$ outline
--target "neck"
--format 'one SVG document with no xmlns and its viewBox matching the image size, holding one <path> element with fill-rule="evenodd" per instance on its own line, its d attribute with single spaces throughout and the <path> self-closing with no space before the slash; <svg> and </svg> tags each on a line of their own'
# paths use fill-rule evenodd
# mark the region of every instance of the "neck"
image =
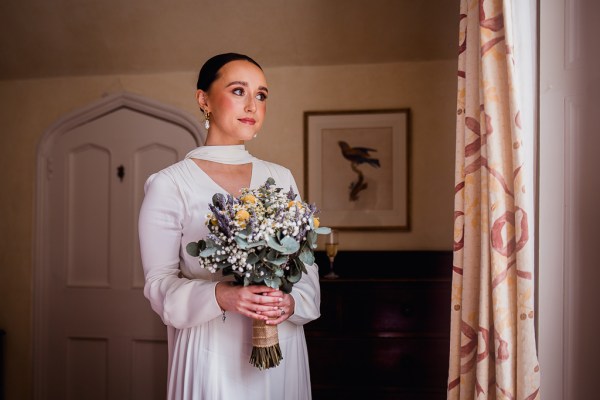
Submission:
<svg viewBox="0 0 600 400">
<path fill-rule="evenodd" d="M 236 141 L 235 140 L 231 141 L 225 141 L 213 139 L 212 137 L 208 136 L 204 146 L 228 146 L 245 145 L 244 141 L 240 140 Z"/>
</svg>

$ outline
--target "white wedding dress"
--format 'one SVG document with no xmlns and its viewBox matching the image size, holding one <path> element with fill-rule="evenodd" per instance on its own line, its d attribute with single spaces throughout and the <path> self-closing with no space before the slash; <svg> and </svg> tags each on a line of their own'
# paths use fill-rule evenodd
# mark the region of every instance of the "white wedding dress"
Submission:
<svg viewBox="0 0 600 400">
<path fill-rule="evenodd" d="M 295 301 L 295 313 L 286 321 L 277 326 L 283 359 L 279 366 L 261 371 L 249 363 L 251 352 L 252 320 L 237 313 L 227 312 L 225 322 L 215 296 L 215 287 L 218 281 L 225 279 L 220 273 L 212 274 L 199 267 L 197 259 L 188 255 L 185 249 L 187 244 L 205 237 L 208 232 L 205 223 L 209 203 L 216 192 L 226 193 L 191 159 L 187 158 L 149 177 L 146 187 L 146 193 L 140 213 L 139 224 L 140 244 L 146 284 L 143 292 L 167 327 L 169 356 L 167 399 L 172 400 L 242 400 L 305 400 L 311 398 L 309 367 L 303 324 L 319 317 L 320 294 L 317 265 L 310 266 L 299 282 L 295 284 L 291 294 Z M 252 164 L 251 188 L 258 187 L 270 177 L 274 178 L 277 186 L 289 191 L 290 185 L 298 193 L 295 183 L 290 171 L 278 165 L 259 160 L 248 155 Z M 219 160 L 221 147 L 247 154 L 242 146 L 210 146 L 206 146 L 211 156 L 204 159 Z"/>
</svg>

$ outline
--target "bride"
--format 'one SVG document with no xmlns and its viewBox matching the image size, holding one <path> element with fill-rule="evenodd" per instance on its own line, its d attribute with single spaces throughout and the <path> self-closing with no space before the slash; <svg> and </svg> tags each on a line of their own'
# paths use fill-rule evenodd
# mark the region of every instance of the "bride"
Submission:
<svg viewBox="0 0 600 400">
<path fill-rule="evenodd" d="M 140 246 L 145 276 L 144 294 L 167 327 L 169 356 L 167 399 L 210 399 L 303 400 L 311 398 L 309 367 L 303 325 L 319 317 L 320 294 L 317 266 L 313 264 L 289 294 L 264 286 L 239 286 L 220 273 L 212 274 L 198 266 L 197 259 L 188 255 L 185 249 L 186 244 L 207 236 L 208 230 L 204 222 L 212 196 L 218 192 L 238 196 L 243 187 L 256 188 L 272 176 L 278 186 L 298 192 L 293 176 L 287 168 L 253 157 L 245 150 L 244 143 L 256 136 L 264 121 L 269 91 L 262 68 L 251 58 L 241 54 L 227 53 L 210 58 L 200 70 L 197 86 L 196 99 L 205 117 L 205 125 L 208 131 L 205 145 L 190 152 L 185 159 L 149 177 L 139 219 Z M 252 346 L 252 319 L 260 319 L 277 326 L 283 359 L 278 367 L 260 371 L 249 363 Z"/>
</svg>

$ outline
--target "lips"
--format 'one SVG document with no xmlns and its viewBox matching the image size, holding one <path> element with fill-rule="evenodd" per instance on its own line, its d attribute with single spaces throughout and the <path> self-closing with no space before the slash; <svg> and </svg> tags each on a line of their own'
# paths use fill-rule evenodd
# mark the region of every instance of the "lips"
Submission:
<svg viewBox="0 0 600 400">
<path fill-rule="evenodd" d="M 257 122 L 252 118 L 240 118 L 242 119 L 237 119 L 241 122 L 245 124 L 252 125 L 253 125 Z"/>
</svg>

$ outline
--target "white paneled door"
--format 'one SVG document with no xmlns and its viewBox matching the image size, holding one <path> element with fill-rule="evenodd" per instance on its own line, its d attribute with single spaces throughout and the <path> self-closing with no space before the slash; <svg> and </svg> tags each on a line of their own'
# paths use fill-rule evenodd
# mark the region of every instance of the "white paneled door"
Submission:
<svg viewBox="0 0 600 400">
<path fill-rule="evenodd" d="M 145 180 L 151 174 L 183 158 L 187 151 L 197 146 L 196 136 L 185 127 L 156 116 L 126 107 L 120 107 L 63 133 L 54 139 L 47 152 L 44 188 L 44 224 L 42 228 L 43 260 L 37 263 L 44 269 L 38 327 L 46 334 L 39 341 L 40 367 L 37 383 L 43 386 L 35 391 L 40 397 L 52 399 L 163 399 L 166 393 L 167 355 L 166 329 L 143 295 L 143 272 L 139 255 L 137 221 Z"/>
</svg>

